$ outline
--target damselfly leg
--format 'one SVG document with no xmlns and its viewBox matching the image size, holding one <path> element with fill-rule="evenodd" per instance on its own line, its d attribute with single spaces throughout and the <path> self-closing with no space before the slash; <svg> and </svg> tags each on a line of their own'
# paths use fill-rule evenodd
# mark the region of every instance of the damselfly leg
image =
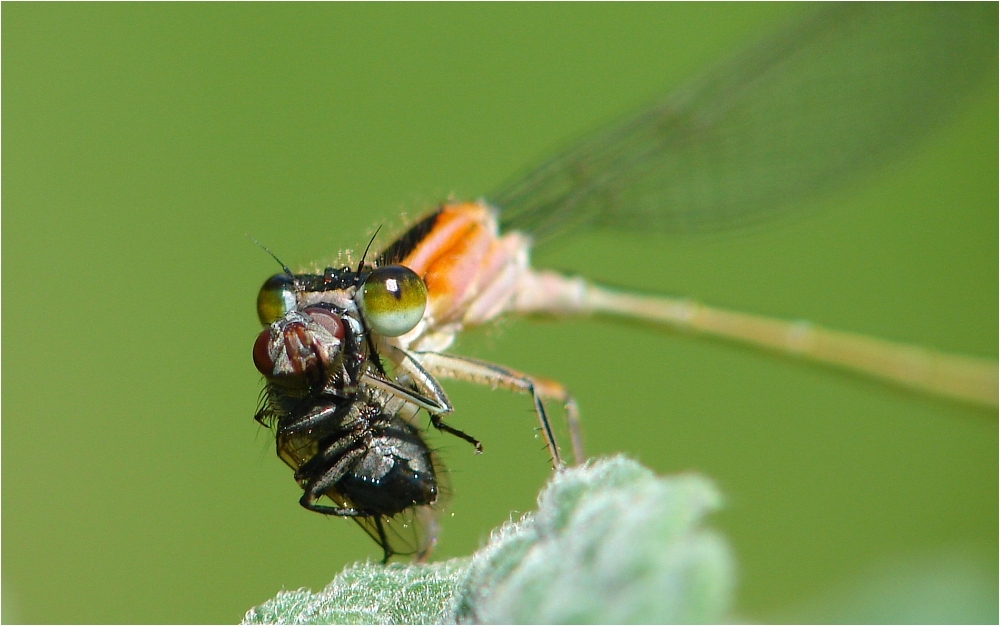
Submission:
<svg viewBox="0 0 1000 626">
<path fill-rule="evenodd" d="M 585 460 L 577 404 L 564 386 L 558 382 L 524 374 L 507 367 L 470 358 L 447 354 L 426 352 L 413 354 L 431 374 L 441 378 L 465 381 L 527 394 L 531 396 L 542 433 L 552 459 L 553 467 L 558 468 L 564 464 L 544 406 L 545 401 L 559 402 L 564 408 L 575 465 Z"/>
</svg>

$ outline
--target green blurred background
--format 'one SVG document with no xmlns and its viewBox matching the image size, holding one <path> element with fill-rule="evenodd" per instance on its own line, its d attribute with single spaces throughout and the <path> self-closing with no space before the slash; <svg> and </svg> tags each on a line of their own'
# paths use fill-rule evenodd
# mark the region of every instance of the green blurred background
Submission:
<svg viewBox="0 0 1000 626">
<path fill-rule="evenodd" d="M 325 518 L 299 508 L 292 474 L 273 454 L 271 433 L 252 422 L 261 380 L 250 361 L 256 290 L 277 267 L 244 233 L 262 240 L 293 268 L 335 259 L 336 250 L 362 247 L 375 224 L 398 225 L 401 211 L 415 217 L 444 197 L 474 198 L 605 120 L 629 112 L 808 8 L 786 5 L 3 4 L 3 172 L 3 620 L 32 622 L 231 622 L 282 588 L 323 587 L 347 562 L 380 556 L 377 547 L 352 522 Z M 998 415 L 893 390 L 858 378 L 721 344 L 634 326 L 584 321 L 506 323 L 462 336 L 456 351 L 561 380 L 578 395 L 590 454 L 629 453 L 660 473 L 695 470 L 714 478 L 728 498 L 727 509 L 712 521 L 731 541 L 740 567 L 736 612 L 745 619 L 850 619 L 838 592 L 919 569 L 983 588 L 996 609 L 998 530 Z M 749 233 L 677 239 L 595 233 L 538 252 L 536 263 L 654 292 L 695 296 L 705 302 L 995 358 L 997 342 L 997 95 L 994 85 L 900 160 L 802 212 L 810 215 Z M 437 438 L 454 491 L 437 556 L 469 554 L 498 523 L 530 509 L 549 468 L 525 398 L 448 383 L 456 412 L 451 422 L 481 438 L 487 451 L 477 458 L 461 441 Z"/>
</svg>

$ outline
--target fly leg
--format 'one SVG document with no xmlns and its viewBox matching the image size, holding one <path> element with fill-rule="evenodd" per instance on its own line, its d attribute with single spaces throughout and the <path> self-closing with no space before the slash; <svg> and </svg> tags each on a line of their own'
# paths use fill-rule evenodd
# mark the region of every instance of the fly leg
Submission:
<svg viewBox="0 0 1000 626">
<path fill-rule="evenodd" d="M 359 449 L 351 449 L 361 439 L 361 435 L 356 431 L 352 432 L 348 431 L 329 437 L 333 440 L 329 445 L 319 444 L 324 446 L 306 462 L 301 465 L 295 474 L 295 481 L 300 482 L 310 476 L 324 476 L 328 470 L 322 468 L 327 467 L 335 467 L 345 456 L 360 453 Z M 279 434 L 277 441 L 279 450 L 285 446 L 288 433 L 283 429 Z"/>
<path fill-rule="evenodd" d="M 304 414 L 285 424 L 280 429 L 282 434 L 288 435 L 298 432 L 307 431 L 318 426 L 328 419 L 335 417 L 340 409 L 336 405 L 324 404 L 313 408 Z"/>
<path fill-rule="evenodd" d="M 359 509 L 316 504 L 318 500 L 342 478 L 346 475 L 350 468 L 363 454 L 365 450 L 355 449 L 346 453 L 330 467 L 327 471 L 306 483 L 303 488 L 304 493 L 300 500 L 300 505 L 309 510 L 328 515 L 343 517 L 372 517 L 370 513 Z"/>
<path fill-rule="evenodd" d="M 524 374 L 503 366 L 464 357 L 428 352 L 409 353 L 421 365 L 421 369 L 433 380 L 434 376 L 477 383 L 524 393 L 531 395 L 545 441 L 552 457 L 553 465 L 557 468 L 562 466 L 563 462 L 544 407 L 544 400 L 560 401 L 564 408 L 573 451 L 574 463 L 581 464 L 584 458 L 577 405 L 564 386 L 557 382 Z"/>
</svg>

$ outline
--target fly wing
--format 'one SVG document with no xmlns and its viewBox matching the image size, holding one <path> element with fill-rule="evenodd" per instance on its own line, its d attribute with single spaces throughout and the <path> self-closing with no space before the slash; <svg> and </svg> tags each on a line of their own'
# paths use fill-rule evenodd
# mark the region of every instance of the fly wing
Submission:
<svg viewBox="0 0 1000 626">
<path fill-rule="evenodd" d="M 390 556 L 409 556 L 420 561 L 429 553 L 436 541 L 438 510 L 433 506 L 421 506 L 408 509 L 391 517 L 361 517 L 353 518 L 372 539 Z M 385 537 L 384 544 L 379 528 L 380 524 Z"/>
<path fill-rule="evenodd" d="M 997 74 L 998 9 L 996 3 L 852 3 L 823 10 L 782 35 L 752 49 L 625 122 L 595 134 L 487 198 L 504 210 L 502 226 L 532 234 L 537 242 L 572 228 L 602 226 L 674 233 L 722 230 L 779 215 L 812 195 L 823 192 L 881 163 L 942 120 L 962 97 Z"/>
<path fill-rule="evenodd" d="M 439 495 L 437 501 L 430 505 L 412 507 L 390 517 L 358 517 L 352 518 L 382 549 L 387 555 L 409 556 L 418 561 L 424 560 L 434 548 L 438 533 L 438 520 L 440 513 L 446 506 L 451 491 L 446 471 L 436 453 L 431 453 L 437 479 Z M 324 494 L 339 506 L 352 507 L 351 503 L 336 491 L 332 490 Z"/>
</svg>

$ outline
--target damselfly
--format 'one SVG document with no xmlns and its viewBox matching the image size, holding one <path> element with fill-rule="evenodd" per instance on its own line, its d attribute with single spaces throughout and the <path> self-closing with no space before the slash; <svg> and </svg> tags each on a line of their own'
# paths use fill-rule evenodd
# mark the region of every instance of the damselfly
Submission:
<svg viewBox="0 0 1000 626">
<path fill-rule="evenodd" d="M 558 234 L 589 227 L 625 227 L 670 232 L 719 230 L 768 219 L 892 156 L 949 113 L 952 105 L 996 73 L 996 6 L 977 4 L 864 4 L 828 8 L 776 38 L 750 50 L 631 119 L 589 138 L 480 202 L 443 204 L 369 259 L 367 254 L 354 265 L 295 275 L 287 267 L 264 283 L 258 298 L 258 316 L 265 327 L 254 344 L 254 362 L 267 381 L 257 419 L 276 430 L 278 455 L 295 470 L 306 509 L 356 519 L 389 556 L 405 553 L 424 555 L 433 543 L 433 522 L 441 491 L 436 456 L 428 449 L 415 416 L 423 408 L 435 428 L 462 438 L 480 450 L 479 441 L 442 421 L 453 409 L 438 380 L 459 378 L 530 395 L 554 466 L 564 462 L 546 411 L 546 401 L 561 403 L 568 422 L 575 462 L 584 459 L 576 403 L 561 384 L 502 366 L 446 353 L 459 330 L 509 315 L 597 313 L 648 320 L 833 365 L 923 393 L 996 407 L 998 362 L 895 343 L 806 324 L 717 309 L 688 300 L 625 293 L 529 265 L 529 248 Z"/>
</svg>

